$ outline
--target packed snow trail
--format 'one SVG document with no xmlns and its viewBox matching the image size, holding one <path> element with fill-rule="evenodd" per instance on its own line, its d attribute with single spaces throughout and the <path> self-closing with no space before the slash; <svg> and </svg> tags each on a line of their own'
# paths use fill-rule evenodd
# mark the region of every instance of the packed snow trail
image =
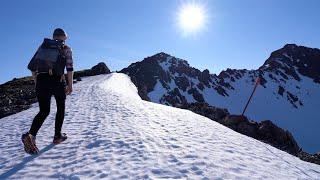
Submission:
<svg viewBox="0 0 320 180">
<path fill-rule="evenodd" d="M 189 111 L 143 101 L 138 96 L 136 88 L 125 74 L 115 74 L 103 75 L 85 78 L 74 86 L 74 93 L 66 99 L 66 115 L 63 129 L 68 135 L 67 141 L 56 146 L 51 144 L 54 131 L 55 104 L 52 98 L 51 113 L 40 130 L 37 137 L 37 143 L 41 153 L 36 156 L 30 156 L 24 152 L 20 139 L 21 134 L 27 131 L 35 114 L 39 111 L 36 104 L 28 110 L 0 119 L 0 153 L 0 179 L 8 178 L 17 179 L 45 179 L 49 178 L 72 179 L 95 179 L 99 178 L 116 179 L 152 179 L 167 178 L 210 179 L 214 178 L 251 179 L 257 178 L 270 179 L 320 179 L 320 166 L 302 161 L 297 158 L 261 142 L 235 132 L 209 119 Z"/>
</svg>

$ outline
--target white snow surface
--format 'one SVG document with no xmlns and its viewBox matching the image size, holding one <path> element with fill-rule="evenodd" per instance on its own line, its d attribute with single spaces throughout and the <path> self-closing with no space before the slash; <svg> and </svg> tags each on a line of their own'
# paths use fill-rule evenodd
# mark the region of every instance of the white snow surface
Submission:
<svg viewBox="0 0 320 180">
<path fill-rule="evenodd" d="M 68 135 L 67 141 L 55 146 L 51 143 L 54 130 L 55 102 L 52 98 L 51 113 L 40 130 L 37 137 L 37 143 L 41 154 L 32 156 L 24 153 L 20 138 L 22 133 L 28 130 L 34 117 L 38 111 L 38 106 L 34 105 L 29 109 L 2 119 L 0 126 L 0 179 L 95 179 L 99 178 L 116 179 L 216 179 L 320 179 L 320 166 L 302 161 L 298 158 L 256 140 L 233 131 L 209 119 L 189 111 L 144 101 L 137 95 L 137 90 L 126 75 L 115 73 L 107 75 L 102 75 L 86 78 L 74 85 L 74 93 L 66 99 L 66 115 L 63 129 Z"/>
</svg>

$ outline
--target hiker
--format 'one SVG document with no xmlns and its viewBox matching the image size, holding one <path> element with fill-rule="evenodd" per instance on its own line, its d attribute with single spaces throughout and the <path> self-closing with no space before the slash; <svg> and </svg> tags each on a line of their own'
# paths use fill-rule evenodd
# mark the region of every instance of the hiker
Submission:
<svg viewBox="0 0 320 180">
<path fill-rule="evenodd" d="M 66 95 L 72 94 L 73 86 L 73 61 L 71 48 L 64 44 L 67 37 L 66 32 L 60 28 L 54 29 L 53 39 L 49 39 L 45 38 L 43 42 L 34 55 L 28 64 L 28 68 L 32 73 L 35 84 L 35 89 L 40 111 L 34 118 L 30 129 L 27 133 L 22 135 L 22 140 L 26 152 L 30 154 L 37 154 L 39 151 L 36 145 L 36 136 L 44 121 L 49 114 L 50 110 L 51 98 L 53 95 L 56 101 L 57 110 L 55 118 L 55 132 L 53 142 L 54 144 L 58 144 L 67 139 L 66 133 L 60 133 L 64 119 L 65 111 L 65 103 Z M 67 71 L 67 85 L 65 80 L 64 71 L 65 67 Z"/>
</svg>

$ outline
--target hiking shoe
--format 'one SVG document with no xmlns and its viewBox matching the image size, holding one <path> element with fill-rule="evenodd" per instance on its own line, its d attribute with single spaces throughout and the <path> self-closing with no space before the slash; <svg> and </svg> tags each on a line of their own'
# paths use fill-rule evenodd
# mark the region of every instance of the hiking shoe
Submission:
<svg viewBox="0 0 320 180">
<path fill-rule="evenodd" d="M 67 135 L 64 133 L 63 133 L 59 135 L 55 135 L 53 141 L 54 144 L 58 144 L 66 140 L 67 139 Z"/>
<path fill-rule="evenodd" d="M 37 154 L 39 153 L 39 149 L 37 148 L 35 139 L 37 139 L 34 136 L 29 133 L 26 133 L 22 135 L 21 139 L 24 145 L 24 149 L 26 153 L 31 154 Z"/>
</svg>

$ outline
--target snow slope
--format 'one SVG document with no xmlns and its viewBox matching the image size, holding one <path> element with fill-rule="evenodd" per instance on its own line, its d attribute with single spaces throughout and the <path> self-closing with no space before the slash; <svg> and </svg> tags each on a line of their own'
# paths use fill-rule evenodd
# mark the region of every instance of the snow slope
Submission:
<svg viewBox="0 0 320 180">
<path fill-rule="evenodd" d="M 54 127 L 54 113 L 51 113 L 37 136 L 37 142 L 41 153 L 37 156 L 30 156 L 24 153 L 20 139 L 21 133 L 27 131 L 31 123 L 33 117 L 38 111 L 37 104 L 27 110 L 5 118 L 1 119 L 0 130 L 0 179 L 8 178 L 17 179 L 25 178 L 30 179 L 38 178 L 43 179 L 51 178 L 70 179 L 94 179 L 98 178 L 115 179 L 148 179 L 169 178 L 210 179 L 214 178 L 251 179 L 261 178 L 266 179 L 320 179 L 320 166 L 302 161 L 297 158 L 261 142 L 235 132 L 211 120 L 186 110 L 174 108 L 141 100 L 137 93 L 137 90 L 125 74 L 112 74 L 85 78 L 75 85 L 73 95 L 68 97 L 65 122 L 63 129 L 69 136 L 68 141 L 56 146 L 51 144 Z M 52 112 L 56 112 L 53 99 L 52 104 Z"/>
</svg>

